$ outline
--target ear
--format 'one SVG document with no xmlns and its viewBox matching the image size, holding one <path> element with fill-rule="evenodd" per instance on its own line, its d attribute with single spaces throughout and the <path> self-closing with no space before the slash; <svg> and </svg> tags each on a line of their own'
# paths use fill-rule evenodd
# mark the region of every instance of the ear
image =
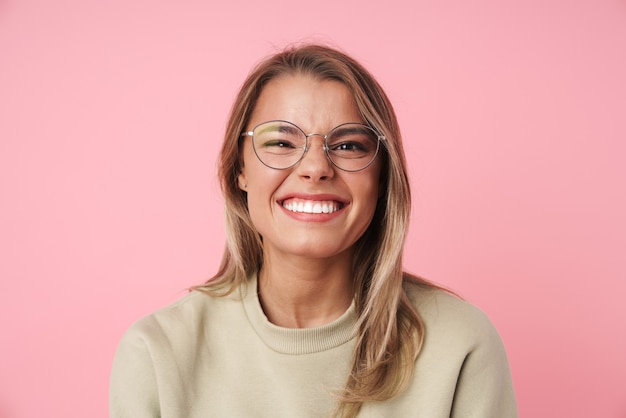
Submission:
<svg viewBox="0 0 626 418">
<path fill-rule="evenodd" d="M 247 179 L 245 172 L 246 171 L 242 171 L 238 176 L 238 186 L 242 191 L 247 192 L 247 188 L 248 184 Z"/>
</svg>

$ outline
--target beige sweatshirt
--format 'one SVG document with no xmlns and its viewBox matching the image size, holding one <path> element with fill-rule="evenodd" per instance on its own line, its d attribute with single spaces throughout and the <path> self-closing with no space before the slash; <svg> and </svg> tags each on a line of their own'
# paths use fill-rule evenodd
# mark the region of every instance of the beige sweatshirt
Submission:
<svg viewBox="0 0 626 418">
<path fill-rule="evenodd" d="M 255 417 L 288 418 L 329 417 L 336 401 L 330 393 L 342 388 L 345 383 L 355 343 L 354 328 L 356 317 L 353 306 L 334 322 L 320 327 L 301 329 L 282 328 L 269 323 L 263 312 L 256 293 L 256 278 L 252 278 L 247 286 L 226 297 L 211 297 L 198 292 L 192 292 L 173 304 L 142 319 L 131 327 L 120 342 L 113 364 L 110 391 L 110 417 L 115 418 L 245 418 Z M 413 381 L 405 392 L 389 401 L 365 403 L 358 417 L 421 418 L 512 418 L 518 416 L 506 354 L 499 336 L 488 318 L 474 306 L 439 290 L 426 290 L 407 284 L 407 292 L 426 323 L 425 343 L 417 362 Z"/>
</svg>

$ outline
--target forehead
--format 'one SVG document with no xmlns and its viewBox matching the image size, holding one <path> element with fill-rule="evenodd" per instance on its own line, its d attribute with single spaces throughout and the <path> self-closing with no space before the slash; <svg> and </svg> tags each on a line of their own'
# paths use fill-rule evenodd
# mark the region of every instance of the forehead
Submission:
<svg viewBox="0 0 626 418">
<path fill-rule="evenodd" d="M 249 127 L 271 120 L 285 120 L 294 123 L 307 132 L 325 132 L 340 124 L 350 122 L 364 122 L 351 92 L 345 84 L 334 80 L 320 80 L 308 75 L 296 74 L 298 75 L 285 75 L 272 80 L 265 85 L 253 109 L 249 123 Z"/>
</svg>

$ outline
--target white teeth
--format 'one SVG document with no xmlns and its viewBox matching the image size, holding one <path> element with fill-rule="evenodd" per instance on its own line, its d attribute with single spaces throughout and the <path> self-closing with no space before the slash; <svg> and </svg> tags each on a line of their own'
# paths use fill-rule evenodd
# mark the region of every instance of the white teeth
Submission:
<svg viewBox="0 0 626 418">
<path fill-rule="evenodd" d="M 339 206 L 336 202 L 328 201 L 321 202 L 319 201 L 289 201 L 282 204 L 288 210 L 293 212 L 304 213 L 318 214 L 325 213 L 325 214 L 332 213 L 338 210 Z"/>
</svg>

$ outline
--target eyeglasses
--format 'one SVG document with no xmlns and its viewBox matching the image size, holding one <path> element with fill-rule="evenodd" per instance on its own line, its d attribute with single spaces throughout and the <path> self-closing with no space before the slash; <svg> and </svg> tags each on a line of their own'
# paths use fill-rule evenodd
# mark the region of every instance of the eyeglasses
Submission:
<svg viewBox="0 0 626 418">
<path fill-rule="evenodd" d="M 378 153 L 381 139 L 385 141 L 385 137 L 369 126 L 357 123 L 345 123 L 334 128 L 326 135 L 313 133 L 308 135 L 300 128 L 292 123 L 280 120 L 275 120 L 259 124 L 250 131 L 241 133 L 242 137 L 251 136 L 255 154 L 262 163 L 268 167 L 281 170 L 293 167 L 302 159 L 310 147 L 309 138 L 313 136 L 321 136 L 324 140 L 323 149 L 330 162 L 339 169 L 350 172 L 354 172 L 363 170 L 373 163 Z"/>
</svg>

